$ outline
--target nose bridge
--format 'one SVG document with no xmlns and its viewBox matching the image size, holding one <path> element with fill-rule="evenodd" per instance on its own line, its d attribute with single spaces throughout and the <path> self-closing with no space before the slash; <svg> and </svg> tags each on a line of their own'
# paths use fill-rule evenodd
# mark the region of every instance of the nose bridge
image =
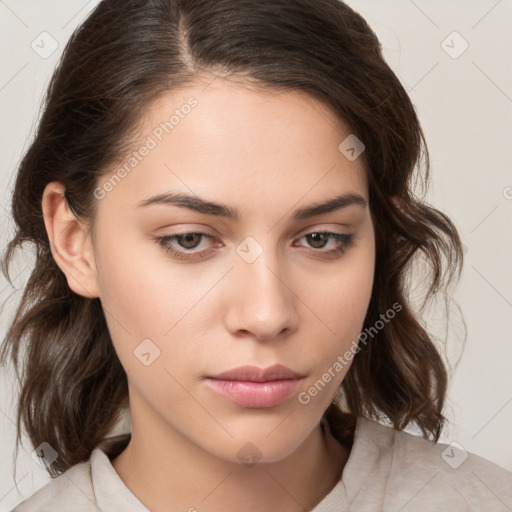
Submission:
<svg viewBox="0 0 512 512">
<path fill-rule="evenodd" d="M 295 320 L 294 296 L 288 285 L 286 277 L 282 273 L 283 265 L 279 260 L 278 253 L 271 243 L 272 237 L 265 237 L 266 245 L 252 237 L 247 237 L 236 249 L 238 256 L 234 278 L 237 284 L 236 301 L 234 305 L 235 315 L 235 324 L 230 326 L 236 330 L 250 331 L 259 338 L 269 338 L 277 335 L 285 328 L 291 329 Z"/>
</svg>

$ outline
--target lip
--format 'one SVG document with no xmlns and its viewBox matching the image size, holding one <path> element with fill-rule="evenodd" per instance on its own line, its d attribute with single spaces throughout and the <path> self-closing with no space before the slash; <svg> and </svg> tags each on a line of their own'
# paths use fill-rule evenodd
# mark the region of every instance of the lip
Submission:
<svg viewBox="0 0 512 512">
<path fill-rule="evenodd" d="M 264 382 L 289 379 L 300 379 L 304 376 L 283 365 L 277 364 L 264 369 L 254 366 L 241 366 L 215 375 L 209 376 L 209 378 L 221 380 L 251 381 L 252 382 Z"/>
<path fill-rule="evenodd" d="M 250 408 L 267 408 L 280 404 L 294 393 L 304 376 L 282 365 L 274 365 L 265 369 L 252 366 L 243 366 L 212 376 L 208 376 L 206 381 L 210 389 L 239 405 Z"/>
</svg>

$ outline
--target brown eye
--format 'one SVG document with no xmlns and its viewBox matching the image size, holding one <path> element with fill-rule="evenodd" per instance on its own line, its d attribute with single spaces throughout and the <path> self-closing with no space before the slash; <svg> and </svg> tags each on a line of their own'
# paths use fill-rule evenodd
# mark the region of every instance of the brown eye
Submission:
<svg viewBox="0 0 512 512">
<path fill-rule="evenodd" d="M 309 237 L 309 239 L 308 243 L 309 243 L 315 248 L 323 248 L 328 240 L 329 242 L 329 237 L 324 233 L 312 233 L 304 236 Z M 312 240 L 312 245 L 311 243 Z"/>
<path fill-rule="evenodd" d="M 182 235 L 175 235 L 175 239 L 182 248 L 189 249 L 195 249 L 201 240 L 202 234 L 200 233 L 187 233 Z"/>
<path fill-rule="evenodd" d="M 177 259 L 195 259 L 203 257 L 207 253 L 211 252 L 212 249 L 208 249 L 193 251 L 195 249 L 199 246 L 202 239 L 213 239 L 213 237 L 205 233 L 195 232 L 189 232 L 185 233 L 154 238 L 156 242 L 167 252 Z"/>
<path fill-rule="evenodd" d="M 305 238 L 310 246 L 318 250 L 314 252 L 321 256 L 336 256 L 344 253 L 347 249 L 353 245 L 354 241 L 354 235 L 352 234 L 339 233 L 326 231 L 317 231 L 305 235 L 301 238 Z M 330 240 L 334 240 L 334 248 L 330 250 L 321 251 L 327 245 Z"/>
</svg>

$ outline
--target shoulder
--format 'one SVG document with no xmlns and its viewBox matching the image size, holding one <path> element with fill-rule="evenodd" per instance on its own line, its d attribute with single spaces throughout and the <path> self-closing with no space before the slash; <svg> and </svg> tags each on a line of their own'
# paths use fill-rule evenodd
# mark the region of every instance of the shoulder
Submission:
<svg viewBox="0 0 512 512">
<path fill-rule="evenodd" d="M 75 465 L 59 476 L 54 478 L 28 498 L 16 506 L 11 512 L 70 512 L 98 512 L 98 492 L 103 492 L 103 487 L 118 478 L 110 464 L 109 458 L 114 457 L 124 448 L 129 440 L 129 435 L 121 434 L 104 439 L 94 450 L 89 460 Z"/>
<path fill-rule="evenodd" d="M 31 496 L 15 507 L 12 512 L 69 512 L 70 510 L 84 512 L 96 510 L 92 485 L 90 460 L 76 465 L 54 479 L 38 490 Z"/>
<path fill-rule="evenodd" d="M 399 431 L 371 420 L 359 418 L 357 431 L 360 441 L 369 446 L 371 450 L 379 454 L 375 468 L 385 479 L 389 492 L 402 497 L 396 502 L 404 504 L 406 499 L 410 500 L 411 510 L 429 500 L 431 509 L 443 510 L 438 504 L 454 503 L 453 510 L 512 510 L 512 473 L 492 462 L 464 450 L 460 445 L 436 443 L 403 431 Z M 427 507 L 421 510 L 431 510 Z"/>
</svg>

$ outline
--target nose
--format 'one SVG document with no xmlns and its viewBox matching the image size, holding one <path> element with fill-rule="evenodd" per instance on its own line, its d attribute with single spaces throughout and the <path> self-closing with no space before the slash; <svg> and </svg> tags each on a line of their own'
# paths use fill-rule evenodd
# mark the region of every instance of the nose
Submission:
<svg viewBox="0 0 512 512">
<path fill-rule="evenodd" d="M 250 263 L 239 261 L 232 273 L 231 279 L 235 290 L 230 297 L 230 302 L 226 321 L 228 330 L 234 335 L 241 335 L 252 336 L 260 340 L 271 340 L 287 333 L 288 335 L 296 330 L 298 319 L 296 311 L 296 303 L 297 299 L 287 278 L 288 274 L 282 272 L 275 259 L 268 255 L 269 251 L 264 251 L 254 262 Z"/>
</svg>

